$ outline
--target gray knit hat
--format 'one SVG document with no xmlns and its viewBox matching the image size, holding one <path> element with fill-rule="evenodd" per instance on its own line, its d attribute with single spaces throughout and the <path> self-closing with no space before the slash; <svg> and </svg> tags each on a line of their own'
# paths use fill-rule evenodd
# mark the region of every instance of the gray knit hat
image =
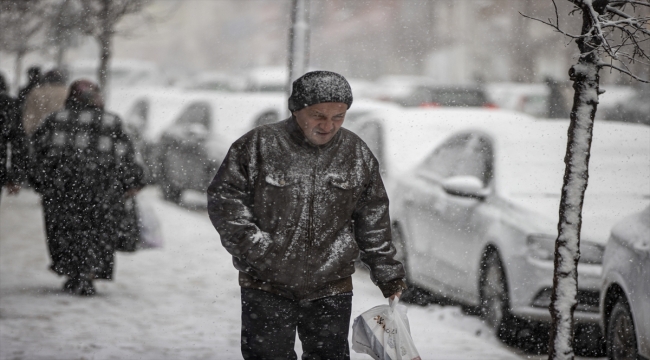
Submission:
<svg viewBox="0 0 650 360">
<path fill-rule="evenodd" d="M 328 71 L 314 71 L 305 74 L 293 82 L 292 93 L 288 100 L 288 107 L 290 111 L 297 111 L 309 106 L 321 103 L 330 102 L 338 102 L 347 104 L 349 110 L 353 100 L 351 88 L 348 82 L 342 75 Z"/>
</svg>

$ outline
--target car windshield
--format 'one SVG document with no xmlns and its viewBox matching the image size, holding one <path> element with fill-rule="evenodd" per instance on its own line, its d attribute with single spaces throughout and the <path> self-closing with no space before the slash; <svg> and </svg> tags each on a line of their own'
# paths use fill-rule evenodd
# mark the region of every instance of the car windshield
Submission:
<svg viewBox="0 0 650 360">
<path fill-rule="evenodd" d="M 417 87 L 407 96 L 401 98 L 398 102 L 402 105 L 407 107 L 428 106 L 463 107 L 480 107 L 486 104 L 486 98 L 483 92 L 478 89 L 450 88 Z"/>
<path fill-rule="evenodd" d="M 566 151 L 566 129 L 564 126 L 542 125 L 538 126 L 530 126 L 528 130 L 518 130 L 519 136 L 507 136 L 508 129 L 503 129 L 500 153 L 502 189 L 511 195 L 528 197 L 533 196 L 560 196 L 565 168 L 564 159 Z M 650 176 L 650 145 L 647 141 L 647 135 L 635 134 L 640 129 L 617 127 L 604 123 L 594 128 L 589 167 L 589 184 L 587 190 L 587 196 L 604 195 L 631 196 L 637 198 L 650 197 L 650 187 L 647 181 Z"/>
<path fill-rule="evenodd" d="M 454 89 L 452 90 L 448 89 L 446 90 L 435 90 L 431 91 L 431 101 L 442 106 L 483 106 L 486 102 L 482 92 L 478 90 L 472 90 Z"/>
</svg>

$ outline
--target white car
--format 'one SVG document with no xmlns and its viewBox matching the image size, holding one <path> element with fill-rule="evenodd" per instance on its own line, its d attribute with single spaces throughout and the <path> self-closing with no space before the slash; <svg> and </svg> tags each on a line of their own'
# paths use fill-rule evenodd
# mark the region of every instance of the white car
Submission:
<svg viewBox="0 0 650 360">
<path fill-rule="evenodd" d="M 158 150 L 158 145 L 164 129 L 176 118 L 186 105 L 192 102 L 192 97 L 182 90 L 170 88 L 132 88 L 111 93 L 111 108 L 121 115 L 136 145 L 136 150 L 142 158 L 148 170 L 148 183 L 155 183 L 159 180 L 160 165 Z"/>
<path fill-rule="evenodd" d="M 650 359 L 650 205 L 644 211 L 625 217 L 612 228 L 611 235 L 606 247 L 603 264 L 603 278 L 601 298 L 601 307 L 602 323 L 607 342 L 607 351 L 609 359 Z"/>
<path fill-rule="evenodd" d="M 252 92 L 270 92 L 285 93 L 287 88 L 289 75 L 286 67 L 258 67 L 250 70 L 245 76 L 245 91 Z"/>
<path fill-rule="evenodd" d="M 205 191 L 214 176 L 227 152 L 233 142 L 255 127 L 279 120 L 283 111 L 287 106 L 285 94 L 279 93 L 232 93 L 197 92 L 185 94 L 186 104 L 182 110 L 162 132 L 157 146 L 158 158 L 160 164 L 159 179 L 165 199 L 179 203 L 183 190 Z"/>
<path fill-rule="evenodd" d="M 118 58 L 111 61 L 109 70 L 109 79 L 108 84 L 110 88 L 116 90 L 136 87 L 167 86 L 167 81 L 166 77 L 156 63 L 133 59 L 122 59 Z M 99 65 L 99 60 L 89 59 L 73 61 L 69 66 L 69 77 L 71 82 L 80 79 L 87 79 L 93 81 L 97 81 L 97 73 Z"/>
<path fill-rule="evenodd" d="M 560 196 L 563 180 L 568 121 L 535 120 L 525 114 L 494 110 L 435 110 L 403 109 L 378 118 L 366 117 L 351 128 L 369 144 L 385 171 L 394 229 L 393 236 L 400 257 L 404 260 L 409 283 L 459 303 L 479 309 L 489 324 L 504 332 L 510 319 L 550 321 L 549 306 L 551 297 L 554 247 L 557 231 Z M 632 124 L 598 123 L 594 128 L 589 182 L 584 203 L 579 277 L 578 304 L 575 314 L 576 323 L 598 330 L 601 263 L 607 233 L 616 219 L 631 209 L 643 209 L 650 194 L 650 128 Z"/>
<path fill-rule="evenodd" d="M 542 83 L 524 84 L 526 83 L 489 83 L 485 85 L 485 89 L 490 100 L 502 109 L 507 109 L 522 112 L 540 118 L 546 118 L 548 114 L 548 99 L 550 91 L 547 85 Z"/>
</svg>

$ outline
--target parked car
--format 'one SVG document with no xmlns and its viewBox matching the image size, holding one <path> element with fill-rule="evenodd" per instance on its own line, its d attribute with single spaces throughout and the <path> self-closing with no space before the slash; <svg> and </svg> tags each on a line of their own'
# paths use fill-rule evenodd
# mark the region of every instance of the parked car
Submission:
<svg viewBox="0 0 650 360">
<path fill-rule="evenodd" d="M 188 102 L 180 113 L 162 133 L 158 147 L 160 166 L 159 177 L 164 197 L 169 201 L 179 202 L 183 191 L 188 190 L 205 191 L 215 174 L 232 143 L 254 127 L 280 119 L 280 115 L 286 107 L 286 97 L 282 94 L 221 93 L 217 96 L 213 93 L 195 93 L 188 97 Z"/>
<path fill-rule="evenodd" d="M 540 83 L 527 84 L 521 83 L 489 83 L 485 87 L 489 100 L 502 109 L 507 109 L 522 112 L 540 118 L 546 118 L 549 112 L 548 103 L 550 90 L 546 84 Z"/>
<path fill-rule="evenodd" d="M 375 81 L 374 86 L 367 92 L 367 96 L 370 98 L 382 101 L 393 102 L 395 99 L 399 99 L 404 97 L 411 93 L 416 86 L 429 84 L 433 82 L 432 78 L 423 76 L 407 75 L 387 75 L 379 78 Z"/>
<path fill-rule="evenodd" d="M 289 75 L 286 67 L 257 67 L 248 71 L 245 77 L 245 91 L 252 92 L 273 92 L 284 93 L 287 87 Z"/>
<path fill-rule="evenodd" d="M 112 95 L 116 103 L 129 103 L 128 109 L 117 112 L 122 114 L 124 121 L 136 144 L 136 151 L 142 158 L 148 170 L 148 182 L 152 184 L 158 182 L 161 168 L 160 164 L 159 143 L 164 130 L 178 115 L 185 106 L 192 101 L 192 96 L 178 89 L 131 89 Z"/>
<path fill-rule="evenodd" d="M 111 89 L 122 89 L 132 87 L 165 86 L 168 82 L 167 78 L 157 64 L 151 62 L 133 59 L 118 59 L 112 60 L 109 70 L 109 80 L 108 84 Z M 69 66 L 69 80 L 73 81 L 81 78 L 97 81 L 97 72 L 100 61 L 87 59 L 72 62 Z"/>
<path fill-rule="evenodd" d="M 220 91 L 221 92 L 236 92 L 243 91 L 245 87 L 245 78 L 230 73 L 218 72 L 202 72 L 197 74 L 196 74 L 182 84 L 181 87 L 190 90 Z"/>
<path fill-rule="evenodd" d="M 551 300 L 554 246 L 557 233 L 558 213 L 563 177 L 568 121 L 535 120 L 522 114 L 502 111 L 405 109 L 381 118 L 366 117 L 352 128 L 369 144 L 385 172 L 391 206 L 394 242 L 406 267 L 408 282 L 413 286 L 478 310 L 486 321 L 506 338 L 511 321 L 522 319 L 548 322 L 550 318 L 548 307 Z M 650 195 L 648 185 L 650 177 L 650 129 L 639 125 L 604 123 L 594 128 L 589 184 L 584 202 L 578 296 L 575 319 L 580 331 L 597 331 L 599 318 L 599 295 L 602 257 L 606 240 L 603 236 L 623 210 L 642 208 Z"/>
<path fill-rule="evenodd" d="M 626 359 L 650 359 L 650 205 L 642 211 L 626 217 L 617 223 L 613 228 L 604 254 L 603 267 L 602 287 L 600 307 L 603 330 L 606 336 L 608 358 L 613 360 Z"/>
<path fill-rule="evenodd" d="M 611 120 L 644 124 L 646 125 L 650 125 L 650 85 L 644 84 L 638 87 L 631 95 L 611 106 L 603 111 L 604 115 L 601 117 L 607 120 Z M 602 95 L 606 96 L 608 92 Z"/>
<path fill-rule="evenodd" d="M 477 107 L 496 108 L 496 105 L 490 102 L 484 90 L 478 86 L 465 85 L 449 86 L 427 85 L 417 85 L 405 96 L 393 99 L 397 103 L 406 107 Z"/>
</svg>

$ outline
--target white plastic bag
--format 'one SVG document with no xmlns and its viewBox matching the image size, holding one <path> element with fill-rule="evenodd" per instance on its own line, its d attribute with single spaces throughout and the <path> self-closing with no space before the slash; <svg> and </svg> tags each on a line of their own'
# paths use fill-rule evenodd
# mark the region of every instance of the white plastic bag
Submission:
<svg viewBox="0 0 650 360">
<path fill-rule="evenodd" d="M 138 204 L 137 208 L 138 212 L 138 225 L 140 229 L 140 237 L 137 245 L 139 249 L 163 248 L 163 239 L 159 220 L 158 220 L 152 207 L 149 202 L 143 199 L 138 199 Z"/>
<path fill-rule="evenodd" d="M 406 315 L 406 307 L 398 304 L 399 299 L 397 296 L 394 301 L 389 301 L 390 305 L 382 305 L 374 307 L 358 316 L 354 321 L 353 325 L 352 348 L 355 352 L 369 354 L 374 360 L 421 360 L 411 337 L 408 319 Z"/>
</svg>

